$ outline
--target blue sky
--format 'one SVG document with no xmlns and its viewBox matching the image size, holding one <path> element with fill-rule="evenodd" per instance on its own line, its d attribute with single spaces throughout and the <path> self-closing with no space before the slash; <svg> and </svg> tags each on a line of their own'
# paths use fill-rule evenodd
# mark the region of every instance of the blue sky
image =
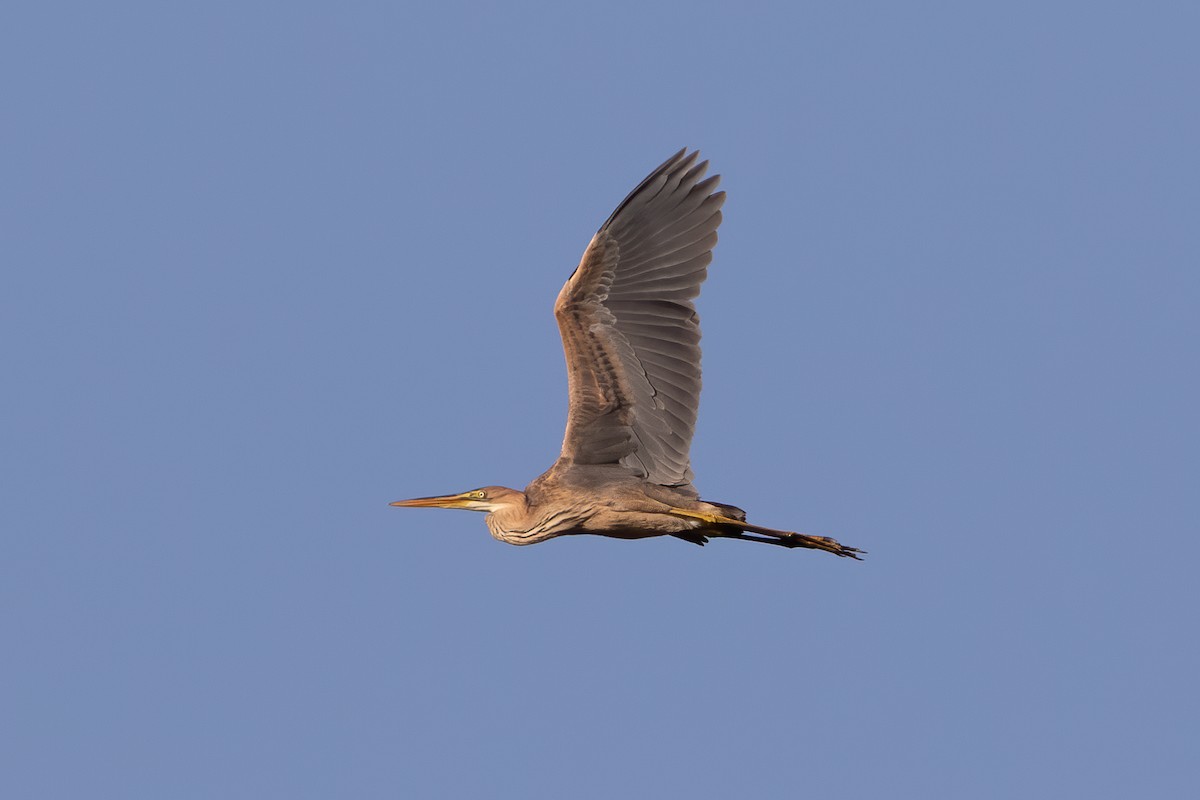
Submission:
<svg viewBox="0 0 1200 800">
<path fill-rule="evenodd" d="M 1200 259 L 1196 12 L 1188 4 L 648 4 L 587 5 L 413 4 L 17 4 L 0 13 L 5 147 L 0 158 L 0 359 L 4 376 L 0 422 L 0 779 L 9 797 L 957 797 L 1178 797 L 1196 792 L 1200 736 L 1196 610 Z M 550 305 L 596 227 L 645 173 L 683 145 L 701 148 L 729 193 L 715 261 L 700 301 L 706 382 L 692 464 L 705 497 L 742 506 L 760 523 L 828 535 L 871 552 L 865 563 L 734 542 L 563 540 L 520 549 L 492 541 L 477 514 L 389 509 L 389 500 L 498 483 L 521 487 L 556 458 L 565 415 L 565 374 Z"/>
</svg>

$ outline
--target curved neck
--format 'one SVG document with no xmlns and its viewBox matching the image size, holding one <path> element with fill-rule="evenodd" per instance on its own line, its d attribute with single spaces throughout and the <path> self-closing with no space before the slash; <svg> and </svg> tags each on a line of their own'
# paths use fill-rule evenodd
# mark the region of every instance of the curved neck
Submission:
<svg viewBox="0 0 1200 800">
<path fill-rule="evenodd" d="M 546 523 L 531 505 L 525 493 L 514 490 L 511 496 L 505 498 L 504 504 L 488 514 L 485 521 L 494 538 L 513 544 L 531 544 L 543 541 L 555 535 L 548 527 Z"/>
</svg>

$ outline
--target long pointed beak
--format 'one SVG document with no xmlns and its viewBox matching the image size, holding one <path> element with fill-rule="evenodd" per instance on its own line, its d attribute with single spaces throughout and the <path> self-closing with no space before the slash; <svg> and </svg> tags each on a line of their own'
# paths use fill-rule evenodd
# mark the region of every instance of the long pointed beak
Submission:
<svg viewBox="0 0 1200 800">
<path fill-rule="evenodd" d="M 443 496 L 425 497 L 398 501 L 390 503 L 391 506 L 417 508 L 427 507 L 446 508 L 464 508 L 469 501 L 465 494 L 455 494 Z"/>
</svg>

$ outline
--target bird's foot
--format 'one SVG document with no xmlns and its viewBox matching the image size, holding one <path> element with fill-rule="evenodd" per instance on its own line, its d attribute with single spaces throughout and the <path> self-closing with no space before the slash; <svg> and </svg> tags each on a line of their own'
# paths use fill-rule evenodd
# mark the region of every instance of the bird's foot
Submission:
<svg viewBox="0 0 1200 800">
<path fill-rule="evenodd" d="M 847 557 L 857 560 L 862 560 L 861 555 L 865 555 L 866 551 L 853 547 L 845 546 L 833 538 L 803 534 L 792 532 L 781 532 L 788 534 L 779 538 L 776 543 L 782 546 L 790 548 L 798 547 L 822 550 L 841 557 Z"/>
</svg>

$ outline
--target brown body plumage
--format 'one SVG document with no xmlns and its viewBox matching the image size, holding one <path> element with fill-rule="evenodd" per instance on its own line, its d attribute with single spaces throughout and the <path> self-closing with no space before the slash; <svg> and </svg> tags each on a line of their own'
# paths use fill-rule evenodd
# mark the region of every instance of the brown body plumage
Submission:
<svg viewBox="0 0 1200 800">
<path fill-rule="evenodd" d="M 701 500 L 693 486 L 689 452 L 696 420 L 701 382 L 698 318 L 692 301 L 698 295 L 716 244 L 724 193 L 715 191 L 719 177 L 703 178 L 708 162 L 697 163 L 699 153 L 680 151 L 654 171 L 621 203 L 589 243 L 582 260 L 561 291 L 554 307 L 567 361 L 569 408 L 566 432 L 559 460 L 522 492 L 502 487 L 487 487 L 460 494 L 395 502 L 394 506 L 461 508 L 488 512 L 487 525 L 494 538 L 514 544 L 531 544 L 562 535 L 588 533 L 627 539 L 669 535 L 702 545 L 711 537 L 734 538 L 822 550 L 857 559 L 861 552 L 830 539 L 749 525 L 741 508 Z"/>
</svg>

